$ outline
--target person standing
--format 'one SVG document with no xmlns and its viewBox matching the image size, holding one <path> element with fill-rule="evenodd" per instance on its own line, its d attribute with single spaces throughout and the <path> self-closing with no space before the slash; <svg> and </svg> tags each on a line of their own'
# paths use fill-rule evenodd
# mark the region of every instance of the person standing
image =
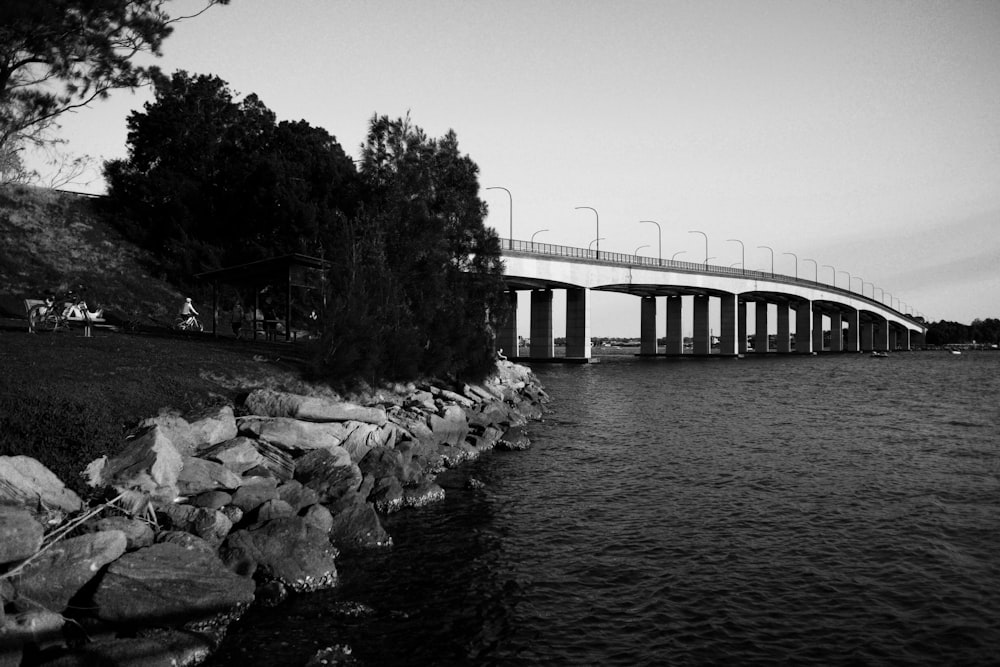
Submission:
<svg viewBox="0 0 1000 667">
<path fill-rule="evenodd" d="M 242 328 L 245 317 L 244 309 L 238 298 L 235 302 L 231 312 L 231 325 L 233 333 L 237 339 L 242 339 Z"/>
</svg>

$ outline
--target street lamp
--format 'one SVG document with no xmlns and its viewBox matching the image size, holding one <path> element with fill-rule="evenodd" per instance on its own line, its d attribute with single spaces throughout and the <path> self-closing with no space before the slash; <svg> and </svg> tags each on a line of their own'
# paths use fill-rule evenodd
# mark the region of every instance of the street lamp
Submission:
<svg viewBox="0 0 1000 667">
<path fill-rule="evenodd" d="M 831 284 L 835 286 L 836 280 L 836 272 L 835 268 L 831 265 L 822 265 L 824 269 L 825 268 L 831 268 L 832 278 L 832 280 Z"/>
<path fill-rule="evenodd" d="M 705 239 L 705 263 L 707 266 L 708 258 L 708 239 L 707 234 L 701 231 L 693 230 L 688 233 L 694 233 L 701 234 Z"/>
<path fill-rule="evenodd" d="M 678 255 L 686 253 L 687 252 L 682 250 L 682 251 L 675 252 L 672 256 L 670 261 L 673 262 Z"/>
<path fill-rule="evenodd" d="M 596 243 L 600 244 L 599 243 L 600 240 L 605 240 L 607 239 L 597 238 L 593 239 L 588 246 L 588 253 L 594 245 Z M 599 244 L 598 247 L 598 251 L 597 251 L 599 254 Z"/>
<path fill-rule="evenodd" d="M 861 284 L 861 287 L 859 291 L 862 295 L 863 297 L 863 286 L 864 282 L 862 277 L 858 276 L 854 276 L 851 280 L 851 283 L 853 282 L 853 279 L 858 279 Z M 852 285 L 853 284 L 849 284 L 849 289 L 852 289 Z"/>
<path fill-rule="evenodd" d="M 588 206 L 579 206 L 574 208 L 577 210 L 582 209 L 587 209 L 593 211 L 595 215 L 596 232 L 595 237 L 595 242 L 597 242 L 596 254 L 596 258 L 599 258 L 599 241 L 602 240 L 599 236 L 599 215 L 596 209 Z"/>
<path fill-rule="evenodd" d="M 640 220 L 639 223 L 648 223 L 655 224 L 658 230 L 659 250 L 658 259 L 662 264 L 662 231 L 659 223 L 655 221 L 649 220 Z"/>
<path fill-rule="evenodd" d="M 798 258 L 796 254 L 791 252 L 785 252 L 781 254 L 788 255 L 792 255 L 795 259 L 795 275 L 796 281 L 798 278 Z"/>
<path fill-rule="evenodd" d="M 512 195 L 507 188 L 500 186 L 493 186 L 491 187 L 487 187 L 486 190 L 503 190 L 507 193 L 509 200 L 509 239 L 511 247 L 510 249 L 513 249 L 513 233 L 512 200 Z"/>
<path fill-rule="evenodd" d="M 769 249 L 771 256 L 771 276 L 774 277 L 774 252 L 772 248 L 763 244 L 762 246 L 758 246 L 758 248 L 763 249 Z"/>
<path fill-rule="evenodd" d="M 839 271 L 836 273 L 843 273 L 847 275 L 848 277 L 848 288 L 847 286 L 848 291 L 850 291 L 851 279 L 851 275 L 849 272 L 845 271 Z"/>
<path fill-rule="evenodd" d="M 884 302 L 884 292 L 881 288 L 877 287 L 873 287 L 873 299 L 874 297 L 874 290 L 877 289 L 881 292 L 879 300 L 880 302 Z"/>
<path fill-rule="evenodd" d="M 819 268 L 818 264 L 815 260 L 807 258 L 803 258 L 802 261 L 805 262 L 812 262 L 814 265 L 814 282 L 818 283 L 818 268 Z"/>
<path fill-rule="evenodd" d="M 738 239 L 727 239 L 727 242 L 738 242 L 741 246 L 741 261 L 740 263 L 744 273 L 745 273 L 745 247 L 742 241 Z"/>
<path fill-rule="evenodd" d="M 873 283 L 867 282 L 862 282 L 862 296 L 864 296 L 864 285 L 868 285 L 872 287 L 872 297 L 874 300 L 874 287 Z"/>
<path fill-rule="evenodd" d="M 542 229 L 533 233 L 531 237 L 531 243 L 533 244 L 536 235 L 544 232 L 551 231 L 548 229 Z"/>
<path fill-rule="evenodd" d="M 642 248 L 651 247 L 647 244 L 640 246 L 636 248 L 633 254 L 638 257 L 638 253 Z"/>
<path fill-rule="evenodd" d="M 885 297 L 888 296 L 889 298 L 889 302 L 888 304 L 890 308 L 892 304 L 892 297 L 891 293 L 885 292 L 883 292 L 883 298 L 882 303 L 885 304 Z"/>
</svg>

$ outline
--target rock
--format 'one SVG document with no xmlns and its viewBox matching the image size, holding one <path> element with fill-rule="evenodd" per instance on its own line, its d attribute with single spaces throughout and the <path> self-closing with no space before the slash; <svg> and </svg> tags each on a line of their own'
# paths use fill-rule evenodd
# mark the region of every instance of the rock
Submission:
<svg viewBox="0 0 1000 667">
<path fill-rule="evenodd" d="M 301 453 L 312 449 L 336 447 L 345 440 L 349 432 L 348 428 L 342 423 L 316 423 L 281 417 L 266 417 L 252 416 L 239 418 L 238 423 L 241 434 L 271 443 L 294 453 Z"/>
<path fill-rule="evenodd" d="M 404 488 L 403 495 L 403 505 L 406 507 L 420 507 L 443 500 L 445 496 L 445 492 L 440 486 L 433 482 L 428 480 L 421 483 L 413 487 Z"/>
<path fill-rule="evenodd" d="M 295 516 L 296 512 L 295 508 L 286 501 L 277 498 L 268 500 L 259 506 L 256 511 L 256 522 L 261 523 L 282 517 Z"/>
<path fill-rule="evenodd" d="M 107 621 L 124 624 L 179 625 L 192 618 L 231 612 L 249 604 L 253 599 L 255 585 L 252 581 L 234 574 L 213 554 L 167 542 L 162 542 L 125 555 L 109 566 L 94 595 L 98 617 Z"/>
<path fill-rule="evenodd" d="M 225 441 L 199 451 L 199 457 L 216 461 L 224 466 L 229 470 L 237 474 L 241 474 L 263 463 L 265 458 L 257 448 L 253 439 L 243 436 L 238 436 L 232 439 Z"/>
<path fill-rule="evenodd" d="M 127 542 L 125 534 L 117 529 L 87 534 L 59 541 L 26 566 L 14 583 L 18 598 L 15 603 L 21 610 L 44 609 L 57 613 L 64 610 L 73 596 L 96 575 L 99 570 L 125 553 Z"/>
<path fill-rule="evenodd" d="M 337 644 L 317 651 L 309 660 L 304 667 L 353 667 L 360 664 L 353 656 L 351 647 L 346 644 Z"/>
<path fill-rule="evenodd" d="M 275 417 L 289 417 L 316 422 L 333 422 L 356 421 L 374 424 L 380 426 L 386 424 L 386 414 L 383 407 L 367 407 L 347 402 L 339 402 L 320 397 L 305 396 L 263 389 L 257 389 L 250 393 L 245 402 L 245 406 L 250 413 Z"/>
<path fill-rule="evenodd" d="M 389 425 L 381 426 L 359 422 L 347 422 L 350 429 L 349 433 L 341 445 L 350 455 L 352 460 L 356 463 L 362 459 L 367 454 L 369 450 L 375 447 L 385 446 L 388 440 L 396 435 L 394 430 Z"/>
<path fill-rule="evenodd" d="M 392 546 L 392 538 L 384 528 L 372 504 L 368 503 L 361 503 L 353 505 L 339 512 L 332 517 L 332 524 L 329 530 L 330 539 L 338 548 L 349 549 L 370 548 L 388 546 Z"/>
<path fill-rule="evenodd" d="M 451 405 L 445 407 L 442 415 L 431 414 L 428 419 L 428 424 L 437 442 L 450 445 L 457 445 L 463 442 L 468 432 L 468 421 L 464 411 L 460 407 Z"/>
<path fill-rule="evenodd" d="M 133 439 L 116 455 L 109 459 L 101 472 L 100 484 L 113 486 L 119 490 L 135 490 L 148 495 L 161 502 L 171 502 L 178 494 L 177 484 L 179 475 L 183 465 L 182 455 L 159 425 L 154 425 L 141 433 Z"/>
<path fill-rule="evenodd" d="M 181 495 L 190 496 L 213 490 L 235 490 L 242 484 L 242 478 L 219 462 L 187 456 L 183 460 L 183 466 L 178 475 L 177 482 L 178 491 Z"/>
<path fill-rule="evenodd" d="M 328 450 L 314 450 L 296 461 L 295 478 L 305 487 L 317 492 L 321 503 L 334 502 L 345 494 L 357 489 L 362 481 L 362 474 L 358 466 L 351 462 L 350 457 L 343 448 L 338 448 L 344 455 L 338 456 Z"/>
<path fill-rule="evenodd" d="M 13 667 L 22 664 L 20 657 L 20 648 L 26 644 L 32 644 L 43 647 L 51 643 L 57 643 L 62 640 L 62 629 L 65 623 L 64 617 L 52 611 L 41 609 L 35 609 L 6 617 L 6 622 L 0 624 L 0 665 Z"/>
<path fill-rule="evenodd" d="M 32 514 L 23 508 L 14 506 L 0 505 L 0 565 L 22 560 L 36 553 L 41 546 L 44 535 L 44 527 L 33 518 Z"/>
<path fill-rule="evenodd" d="M 207 555 L 216 556 L 216 547 L 211 544 L 203 538 L 186 531 L 178 530 L 166 530 L 157 534 L 155 540 L 157 544 L 171 544 L 182 549 Z"/>
<path fill-rule="evenodd" d="M 315 490 L 305 487 L 298 481 L 293 479 L 279 484 L 278 491 L 279 498 L 283 500 L 292 506 L 296 512 L 306 507 L 320 502 L 319 494 Z"/>
<path fill-rule="evenodd" d="M 434 434 L 427 422 L 427 416 L 423 413 L 417 413 L 398 410 L 394 410 L 391 414 L 392 423 L 396 424 L 405 433 L 412 439 L 431 445 L 436 444 Z"/>
<path fill-rule="evenodd" d="M 220 509 L 232 502 L 232 494 L 222 491 L 206 491 L 190 499 L 190 503 L 195 506 L 211 509 Z"/>
<path fill-rule="evenodd" d="M 193 455 L 200 449 L 204 449 L 233 438 L 237 435 L 234 414 L 231 406 L 225 405 L 207 409 L 186 418 L 174 412 L 164 411 L 158 416 L 146 419 L 140 424 L 141 428 L 159 427 L 162 433 L 171 440 L 175 447 L 184 455 Z"/>
<path fill-rule="evenodd" d="M 429 391 L 435 396 L 454 403 L 464 408 L 468 408 L 474 405 L 473 401 L 464 396 L 458 394 L 452 391 L 434 386 L 430 386 Z"/>
<path fill-rule="evenodd" d="M 232 527 L 232 523 L 228 517 L 218 510 L 188 505 L 175 504 L 161 508 L 160 512 L 167 519 L 170 526 L 176 530 L 192 534 L 204 540 L 214 549 L 225 539 Z"/>
<path fill-rule="evenodd" d="M 520 426 L 514 426 L 506 431 L 497 443 L 497 448 L 506 451 L 520 451 L 529 448 L 531 443 L 524 429 Z"/>
<path fill-rule="evenodd" d="M 404 505 L 403 501 L 404 495 L 403 487 L 399 480 L 394 476 L 377 478 L 375 486 L 368 498 L 373 503 L 376 510 L 384 514 L 392 513 L 401 509 Z"/>
<path fill-rule="evenodd" d="M 301 517 L 284 517 L 244 530 L 238 530 L 230 534 L 220 549 L 220 554 L 227 565 L 234 571 L 241 574 L 256 574 L 265 580 L 276 580 L 298 593 L 333 586 L 337 580 L 335 561 L 336 551 L 325 533 Z"/>
<path fill-rule="evenodd" d="M 82 506 L 82 500 L 71 490 L 66 488 L 59 478 L 38 461 L 28 456 L 0 456 L 0 502 L 7 502 L 23 506 L 32 511 L 45 513 L 53 511 L 67 513 L 78 511 Z"/>
<path fill-rule="evenodd" d="M 430 391 L 422 390 L 418 390 L 412 394 L 403 402 L 403 406 L 407 408 L 417 407 L 428 412 L 437 412 L 437 406 L 433 396 Z"/>
<path fill-rule="evenodd" d="M 292 479 L 294 470 L 294 460 L 290 453 L 279 447 L 264 441 L 253 441 L 254 446 L 263 459 L 260 465 L 244 472 L 244 477 L 256 475 L 255 471 L 266 470 L 269 475 L 283 481 Z"/>
<path fill-rule="evenodd" d="M 329 509 L 319 504 L 309 505 L 301 515 L 303 519 L 325 533 L 329 534 L 334 524 L 334 519 Z"/>
<path fill-rule="evenodd" d="M 197 634 L 167 630 L 161 630 L 154 634 L 139 637 L 104 639 L 86 644 L 76 649 L 71 653 L 53 661 L 45 662 L 46 667 L 83 667 L 111 665 L 118 667 L 192 667 L 205 661 L 211 653 L 212 647 L 211 643 Z"/>
<path fill-rule="evenodd" d="M 154 533 L 152 528 L 147 522 L 137 519 L 130 518 L 125 516 L 116 515 L 101 518 L 87 522 L 82 528 L 87 531 L 94 532 L 117 530 L 122 532 L 126 538 L 126 550 L 130 551 L 150 545 L 154 542 Z"/>
<path fill-rule="evenodd" d="M 246 513 L 254 510 L 265 502 L 279 497 L 277 489 L 278 480 L 274 478 L 260 477 L 244 478 L 244 483 L 233 495 L 231 504 Z"/>
</svg>

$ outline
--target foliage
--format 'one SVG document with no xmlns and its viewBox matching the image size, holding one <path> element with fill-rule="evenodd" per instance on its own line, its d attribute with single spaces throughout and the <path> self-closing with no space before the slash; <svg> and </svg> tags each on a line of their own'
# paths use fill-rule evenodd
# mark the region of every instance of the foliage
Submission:
<svg viewBox="0 0 1000 667">
<path fill-rule="evenodd" d="M 353 164 L 332 135 L 303 121 L 277 123 L 274 114 L 252 93 L 239 102 L 223 80 L 207 75 L 194 76 L 182 71 L 157 83 L 155 101 L 146 104 L 143 112 L 133 112 L 128 119 L 129 157 L 104 165 L 112 201 L 126 213 L 126 234 L 159 256 L 164 271 L 180 286 L 189 287 L 195 273 L 293 252 L 322 256 L 326 235 L 356 199 L 356 175 Z"/>
<path fill-rule="evenodd" d="M 165 9 L 166 0 L 5 0 L 0 5 L 0 149 L 9 144 L 20 146 L 30 136 L 32 127 L 49 122 L 65 112 L 85 106 L 115 89 L 135 88 L 158 74 L 155 67 L 138 66 L 132 61 L 137 54 L 144 52 L 160 55 L 162 43 L 171 32 L 173 23 L 187 17 L 171 18 Z M 207 6 L 227 4 L 229 0 L 207 0 Z"/>
<path fill-rule="evenodd" d="M 926 343 L 933 346 L 953 344 L 959 344 L 974 343 L 992 345 L 1000 344 L 1000 319 L 994 318 L 975 319 L 970 326 L 950 321 L 941 321 L 929 323 L 926 338 Z"/>
</svg>

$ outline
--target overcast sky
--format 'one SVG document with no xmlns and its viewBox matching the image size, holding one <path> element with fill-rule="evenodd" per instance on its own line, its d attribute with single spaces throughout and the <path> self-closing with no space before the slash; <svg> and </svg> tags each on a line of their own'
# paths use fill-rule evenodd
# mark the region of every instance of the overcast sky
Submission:
<svg viewBox="0 0 1000 667">
<path fill-rule="evenodd" d="M 658 255 L 657 229 L 642 219 L 661 223 L 663 256 L 703 262 L 705 232 L 713 265 L 740 262 L 739 238 L 746 247 L 746 268 L 769 270 L 771 245 L 777 272 L 793 274 L 796 253 L 800 275 L 811 276 L 817 261 L 820 281 L 831 279 L 830 265 L 890 293 L 932 321 L 1000 317 L 1000 2 L 931 2 L 591 1 L 233 0 L 177 27 L 157 63 L 168 73 L 178 69 L 219 75 L 239 94 L 256 93 L 282 120 L 302 119 L 327 129 L 356 157 L 371 115 L 410 116 L 433 137 L 455 129 L 462 150 L 479 165 L 490 224 L 505 238 L 509 233 L 508 195 L 489 186 L 505 186 L 513 195 L 513 237 L 554 243 L 586 248 L 595 237 L 594 215 L 575 206 L 591 206 L 600 212 L 601 250 Z M 122 92 L 63 121 L 71 152 L 108 158 L 125 156 L 126 116 L 152 97 L 146 91 Z M 592 335 L 638 335 L 640 302 L 633 297 L 596 295 Z M 169 2 L 172 14 L 197 10 L 200 0 Z"/>
</svg>

